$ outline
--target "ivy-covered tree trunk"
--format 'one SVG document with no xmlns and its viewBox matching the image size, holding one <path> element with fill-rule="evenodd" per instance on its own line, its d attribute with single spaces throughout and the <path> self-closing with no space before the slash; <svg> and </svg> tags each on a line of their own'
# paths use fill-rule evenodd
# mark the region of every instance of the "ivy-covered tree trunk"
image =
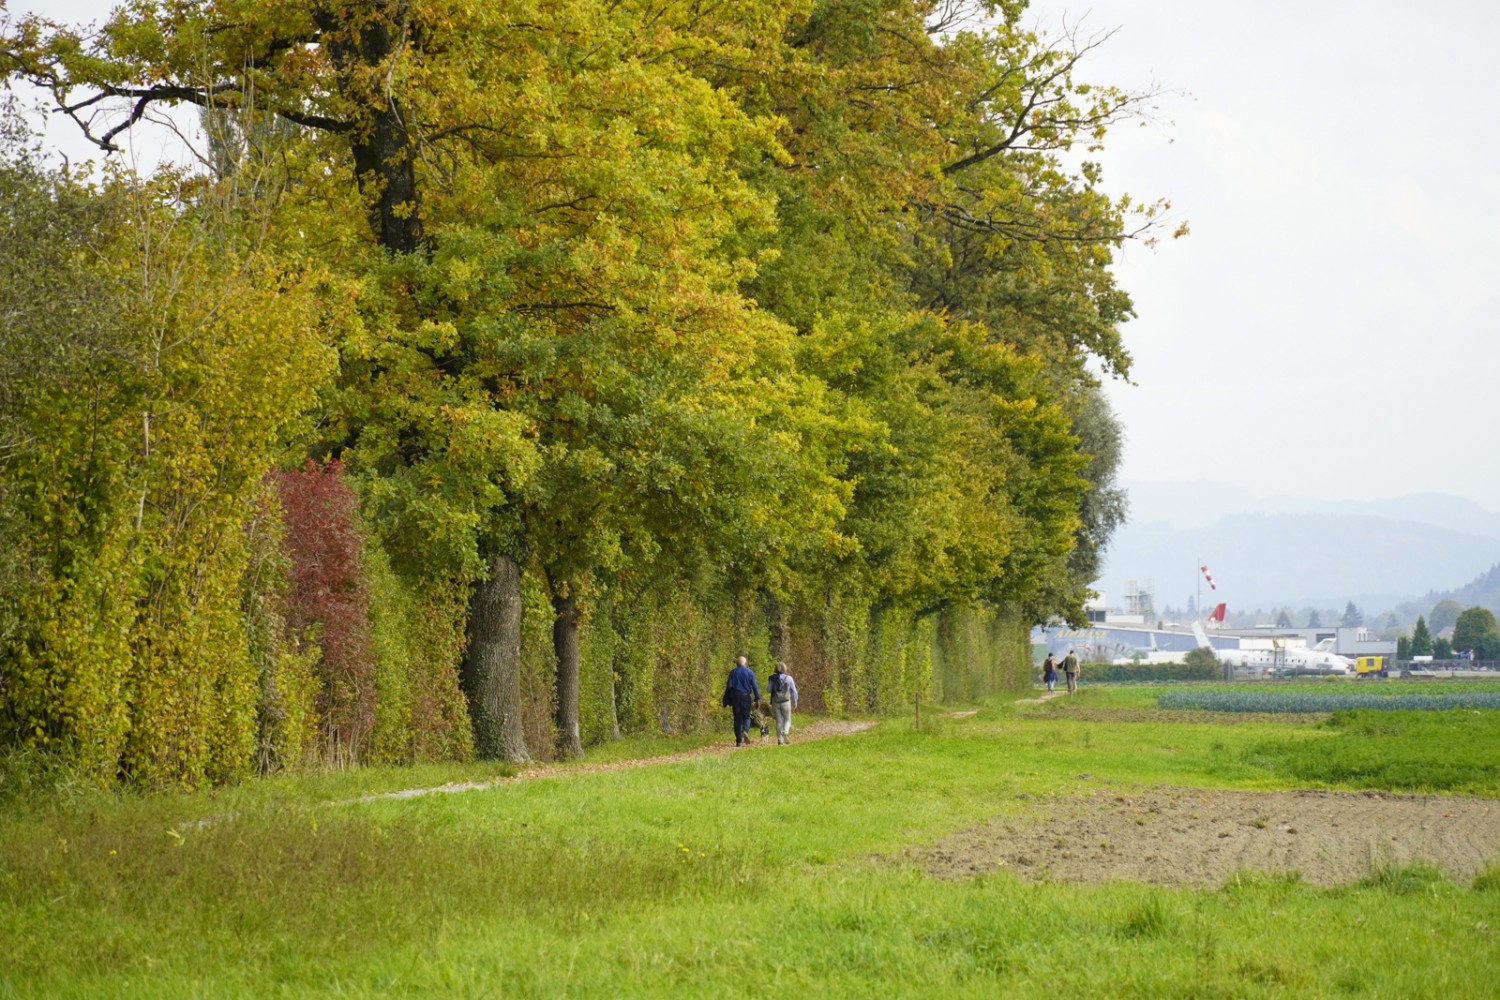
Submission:
<svg viewBox="0 0 1500 1000">
<path fill-rule="evenodd" d="M 779 663 L 785 656 L 786 635 L 785 618 L 782 605 L 776 594 L 768 589 L 763 589 L 762 594 L 768 626 L 768 640 L 769 650 L 773 658 Z"/>
<path fill-rule="evenodd" d="M 612 663 L 609 684 L 609 705 L 610 717 L 609 740 L 614 741 L 621 739 L 621 730 L 619 722 L 618 696 L 618 680 L 621 672 Z"/>
<path fill-rule="evenodd" d="M 554 584 L 552 588 L 552 600 L 555 616 L 553 627 L 553 642 L 556 661 L 556 698 L 555 719 L 558 731 L 558 750 L 562 756 L 582 756 L 579 716 L 579 702 L 581 678 L 581 665 L 577 600 L 570 589 L 564 593 Z"/>
<path fill-rule="evenodd" d="M 476 751 L 480 757 L 518 763 L 531 761 L 523 730 L 520 661 L 522 607 L 520 566 L 509 555 L 499 554 L 490 559 L 488 578 L 476 585 L 471 598 L 468 631 L 469 644 L 465 659 L 462 678 L 474 729 Z"/>
</svg>

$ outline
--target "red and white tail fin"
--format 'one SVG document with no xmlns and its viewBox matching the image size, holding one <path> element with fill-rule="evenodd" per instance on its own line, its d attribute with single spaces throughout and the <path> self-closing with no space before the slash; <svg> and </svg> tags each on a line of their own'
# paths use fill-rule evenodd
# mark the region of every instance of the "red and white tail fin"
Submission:
<svg viewBox="0 0 1500 1000">
<path fill-rule="evenodd" d="M 1226 610 L 1226 603 L 1220 602 L 1212 611 L 1207 620 L 1211 623 L 1217 623 L 1220 625 L 1224 625 Z"/>
</svg>

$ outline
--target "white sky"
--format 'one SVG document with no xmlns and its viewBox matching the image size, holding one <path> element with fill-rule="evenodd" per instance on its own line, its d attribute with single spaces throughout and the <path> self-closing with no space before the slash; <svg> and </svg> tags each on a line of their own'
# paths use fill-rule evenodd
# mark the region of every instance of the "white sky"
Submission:
<svg viewBox="0 0 1500 1000">
<path fill-rule="evenodd" d="M 1103 157 L 1107 190 L 1146 199 L 1168 197 L 1193 234 L 1153 249 L 1130 247 L 1120 256 L 1119 281 L 1133 294 L 1140 317 L 1125 330 L 1136 386 L 1115 383 L 1107 389 L 1128 436 L 1123 480 L 1226 482 L 1255 492 L 1319 498 L 1398 496 L 1419 490 L 1447 491 L 1500 510 L 1500 462 L 1494 461 L 1491 387 L 1500 375 L 1500 339 L 1493 328 L 1500 309 L 1500 137 L 1490 108 L 1500 91 L 1500 5 L 1481 0 L 1435 0 L 1419 8 L 1389 0 L 1088 0 L 1034 0 L 1029 18 L 1055 32 L 1064 16 L 1091 31 L 1120 30 L 1086 65 L 1084 77 L 1133 89 L 1162 85 L 1161 126 L 1120 128 Z M 42 9 L 58 20 L 102 20 L 112 5 L 106 0 L 11 1 L 12 10 Z"/>
<path fill-rule="evenodd" d="M 1165 129 L 1125 127 L 1102 158 L 1108 190 L 1168 199 L 1193 232 L 1187 239 L 1124 252 L 1118 275 L 1135 300 L 1139 318 L 1125 328 L 1136 386 L 1116 384 L 1107 389 L 1127 433 L 1125 480 L 1227 482 L 1257 493 L 1321 498 L 1397 496 L 1422 490 L 1452 493 L 1500 510 L 1500 462 L 1495 461 L 1493 388 L 1500 373 L 1500 339 L 1495 336 L 1500 266 L 1500 132 L 1494 128 L 1493 103 L 1500 94 L 1500 5 L 1474 0 L 1437 0 L 1419 7 L 1382 0 L 1225 0 L 1211 4 L 1155 0 L 1095 0 L 1087 5 L 1035 0 L 1030 16 L 1055 28 L 1064 14 L 1094 30 L 1121 29 L 1092 60 L 1094 80 L 1142 90 L 1154 83 L 1182 94 L 1162 98 Z"/>
<path fill-rule="evenodd" d="M 184 136 L 198 140 L 190 135 L 197 121 L 196 109 L 185 106 L 170 111 L 165 106 L 148 111 L 147 122 L 175 122 L 174 126 L 137 126 L 122 133 L 113 140 L 123 151 L 110 156 L 122 156 L 137 172 L 148 173 L 163 162 L 192 163 L 196 159 Z M 112 10 L 121 5 L 118 0 L 9 0 L 8 7 L 13 17 L 34 13 L 63 24 L 100 26 L 108 19 Z M 77 124 L 55 111 L 48 119 L 45 134 L 48 145 L 75 163 L 87 160 L 102 161 L 107 155 L 96 146 L 83 139 Z M 122 100 L 100 105 L 108 108 L 105 127 L 94 130 L 99 134 L 121 119 L 119 108 L 129 109 L 130 101 Z M 26 104 L 48 104 L 51 98 L 43 91 L 17 93 Z M 75 94 L 74 100 L 85 95 Z"/>
</svg>

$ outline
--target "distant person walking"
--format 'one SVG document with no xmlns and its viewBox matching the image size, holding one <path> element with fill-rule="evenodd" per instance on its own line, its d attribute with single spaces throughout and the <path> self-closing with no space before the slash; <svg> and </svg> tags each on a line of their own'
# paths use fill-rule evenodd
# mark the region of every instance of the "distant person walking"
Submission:
<svg viewBox="0 0 1500 1000">
<path fill-rule="evenodd" d="M 777 737 L 777 745 L 789 744 L 789 733 L 791 726 L 791 712 L 797 706 L 798 694 L 794 679 L 786 670 L 786 662 L 778 662 L 768 681 L 767 691 L 776 725 Z"/>
<path fill-rule="evenodd" d="M 747 665 L 747 658 L 741 655 L 728 675 L 722 701 L 723 705 L 731 708 L 736 742 L 736 747 L 748 743 L 750 722 L 753 706 L 760 701 L 760 691 L 754 674 Z"/>
<path fill-rule="evenodd" d="M 1068 691 L 1070 695 L 1077 691 L 1077 681 L 1080 670 L 1079 661 L 1071 648 L 1062 663 L 1066 679 Z"/>
<path fill-rule="evenodd" d="M 1043 665 L 1043 677 L 1048 693 L 1055 691 L 1055 687 L 1058 677 L 1056 665 L 1053 654 L 1049 653 L 1046 658 Z"/>
</svg>

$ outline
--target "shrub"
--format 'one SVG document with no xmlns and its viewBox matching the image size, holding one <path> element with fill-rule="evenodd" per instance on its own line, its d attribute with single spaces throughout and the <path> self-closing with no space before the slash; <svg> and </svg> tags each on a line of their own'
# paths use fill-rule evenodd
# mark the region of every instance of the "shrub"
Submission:
<svg viewBox="0 0 1500 1000">
<path fill-rule="evenodd" d="M 291 589 L 287 602 L 287 626 L 295 633 L 316 636 L 320 649 L 317 668 L 319 687 L 317 702 L 321 751 L 330 762 L 356 762 L 367 751 L 375 716 L 374 658 L 370 633 L 370 587 L 361 559 L 362 542 L 355 523 L 357 500 L 337 461 L 321 467 L 309 460 L 301 471 L 279 473 L 277 484 L 286 528 L 285 543 L 291 562 Z"/>
<path fill-rule="evenodd" d="M 370 583 L 370 629 L 374 667 L 375 710 L 370 757 L 387 764 L 471 759 L 474 751 L 473 735 L 464 699 L 459 689 L 459 665 L 463 652 L 467 606 L 465 589 L 451 582 L 406 579 L 393 570 L 383 549 L 375 538 L 366 537 L 362 551 L 363 566 Z"/>
<path fill-rule="evenodd" d="M 1130 683 L 1157 683 L 1177 681 L 1197 681 L 1221 679 L 1224 674 L 1216 659 L 1212 666 L 1181 664 L 1083 664 L 1083 676 L 1093 682 Z"/>
</svg>

